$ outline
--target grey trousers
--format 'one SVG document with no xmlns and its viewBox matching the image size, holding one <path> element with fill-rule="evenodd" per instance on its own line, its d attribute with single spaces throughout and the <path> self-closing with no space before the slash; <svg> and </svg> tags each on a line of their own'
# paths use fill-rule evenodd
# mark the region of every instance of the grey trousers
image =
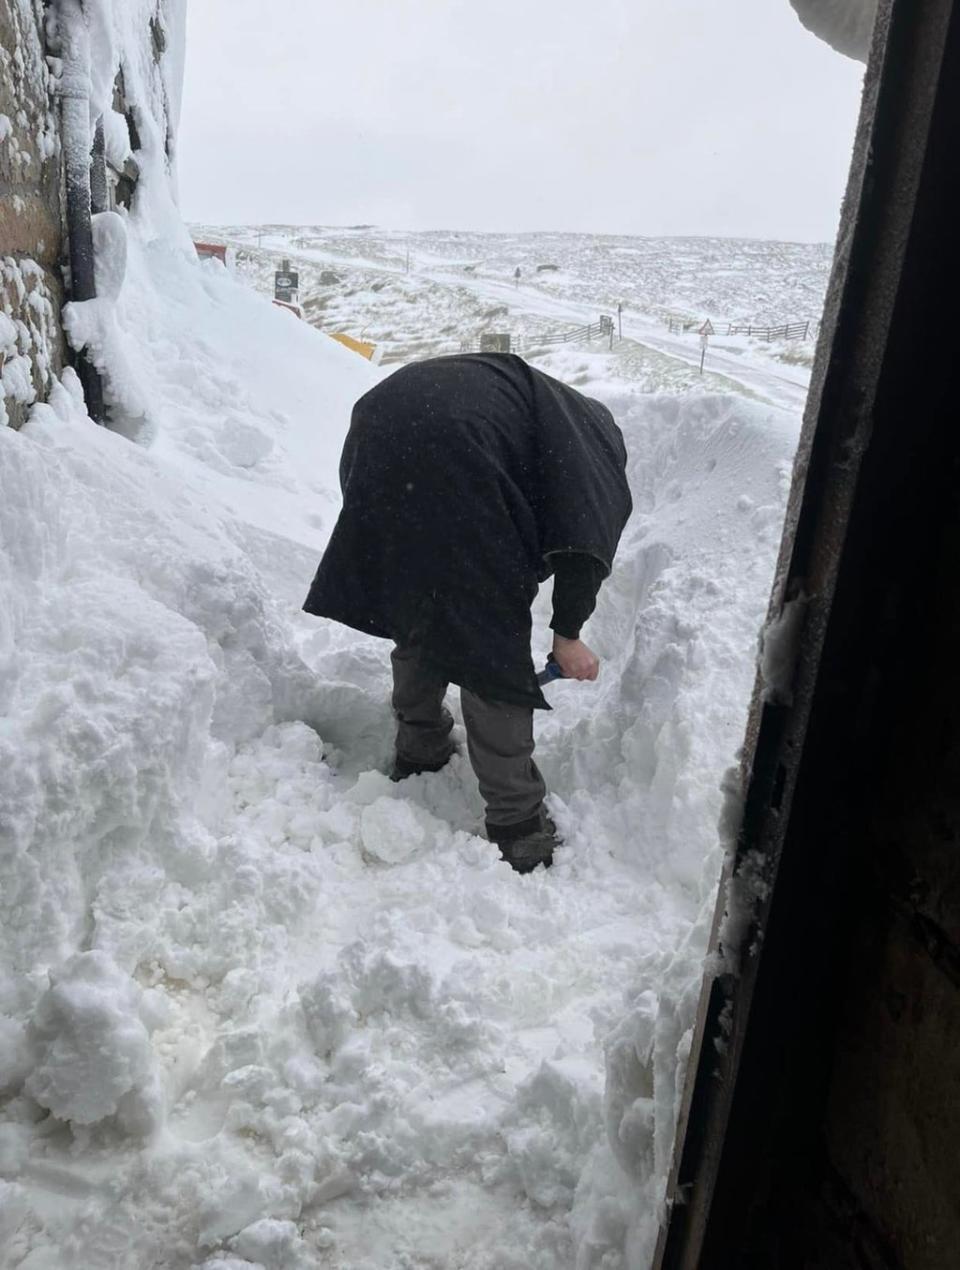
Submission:
<svg viewBox="0 0 960 1270">
<path fill-rule="evenodd" d="M 466 689 L 460 689 L 469 756 L 486 806 L 487 831 L 498 826 L 519 827 L 529 821 L 532 830 L 538 823 L 546 787 L 533 758 L 533 708 L 482 699 Z M 440 765 L 453 751 L 450 732 L 454 721 L 443 703 L 448 684 L 442 674 L 422 658 L 418 647 L 396 647 L 391 655 L 394 687 L 392 701 L 397 725 L 396 754 L 411 764 Z"/>
</svg>

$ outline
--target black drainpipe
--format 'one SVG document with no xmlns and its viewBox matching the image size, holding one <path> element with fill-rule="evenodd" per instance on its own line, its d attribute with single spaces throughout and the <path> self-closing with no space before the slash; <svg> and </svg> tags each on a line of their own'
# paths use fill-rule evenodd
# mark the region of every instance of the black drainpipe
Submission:
<svg viewBox="0 0 960 1270">
<path fill-rule="evenodd" d="M 91 222 L 91 156 L 89 144 L 89 101 L 87 90 L 89 71 L 89 48 L 84 35 L 79 34 L 78 27 L 83 20 L 80 0 L 59 0 L 57 10 L 61 18 L 59 31 L 63 64 L 60 91 L 70 278 L 70 297 L 74 302 L 96 298 L 94 255 Z M 105 410 L 101 377 L 83 350 L 75 354 L 74 362 L 83 390 L 88 413 L 95 422 L 105 422 Z"/>
<path fill-rule="evenodd" d="M 106 169 L 103 117 L 101 116 L 96 123 L 91 159 L 90 177 L 91 193 L 91 212 L 96 214 L 109 210 L 109 199 Z"/>
</svg>

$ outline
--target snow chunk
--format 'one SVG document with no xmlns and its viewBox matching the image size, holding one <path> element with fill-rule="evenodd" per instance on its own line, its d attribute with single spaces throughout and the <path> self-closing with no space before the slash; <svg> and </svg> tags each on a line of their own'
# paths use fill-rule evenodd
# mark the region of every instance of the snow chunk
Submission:
<svg viewBox="0 0 960 1270">
<path fill-rule="evenodd" d="M 356 1014 L 337 986 L 337 979 L 328 972 L 324 972 L 311 984 L 300 986 L 299 996 L 308 1032 L 319 1055 L 326 1057 L 339 1047 L 356 1023 Z"/>
<path fill-rule="evenodd" d="M 142 1132 L 156 1127 L 160 1117 L 160 1094 L 148 1029 L 144 1022 L 143 992 L 104 952 L 92 951 L 74 955 L 51 980 L 51 986 L 38 1002 L 28 1032 L 35 1063 L 25 1087 L 30 1096 L 60 1119 L 80 1125 L 94 1124 L 116 1113 L 127 1132 Z"/>
<path fill-rule="evenodd" d="M 296 1226 L 292 1221 L 282 1221 L 266 1218 L 252 1224 L 239 1233 L 233 1243 L 236 1250 L 240 1255 L 264 1267 L 264 1270 L 293 1270 L 305 1264 L 304 1257 L 305 1248 Z"/>
<path fill-rule="evenodd" d="M 5 1266 L 23 1265 L 29 1250 L 29 1237 L 40 1225 L 30 1205 L 26 1189 L 18 1184 L 0 1180 L 0 1247 L 3 1251 Z"/>
<path fill-rule="evenodd" d="M 217 1255 L 195 1266 L 191 1270 L 266 1270 L 262 1263 L 254 1263 L 239 1257 Z"/>
<path fill-rule="evenodd" d="M 273 448 L 273 441 L 259 428 L 238 420 L 228 420 L 220 430 L 217 440 L 219 450 L 230 463 L 240 468 L 252 468 L 269 454 Z"/>
<path fill-rule="evenodd" d="M 127 231 L 122 217 L 112 210 L 92 215 L 91 220 L 94 254 L 96 294 L 98 298 L 116 300 L 119 296 L 126 273 L 127 253 Z"/>
<path fill-rule="evenodd" d="M 30 1069 L 30 1059 L 27 1045 L 25 1028 L 22 1023 L 5 1015 L 0 1015 L 0 1096 L 7 1096 L 21 1087 Z"/>
<path fill-rule="evenodd" d="M 112 108 L 108 108 L 102 115 L 106 158 L 117 171 L 122 170 L 125 162 L 131 154 L 130 136 L 127 122 L 124 116 Z"/>
<path fill-rule="evenodd" d="M 250 1226 L 258 1224 L 276 1188 L 271 1179 L 260 1178 L 246 1170 L 226 1180 L 224 1184 L 204 1195 L 199 1212 L 199 1240 L 201 1245 L 212 1245 L 230 1237 Z"/>
<path fill-rule="evenodd" d="M 217 1255 L 195 1266 L 191 1270 L 266 1270 L 262 1263 L 254 1263 L 239 1257 Z"/>
<path fill-rule="evenodd" d="M 517 1107 L 521 1126 L 507 1133 L 507 1150 L 521 1186 L 532 1201 L 542 1207 L 569 1206 L 582 1171 L 584 1159 L 597 1138 L 600 1124 L 601 1102 L 598 1072 L 587 1064 L 573 1060 L 542 1062 L 539 1070 L 518 1090 Z"/>
<path fill-rule="evenodd" d="M 877 11 L 877 0 L 790 0 L 804 26 L 839 52 L 861 61 L 866 61 Z"/>
<path fill-rule="evenodd" d="M 361 820 L 361 837 L 364 850 L 371 856 L 384 863 L 391 864 L 399 863 L 409 858 L 426 843 L 428 825 L 434 818 L 413 804 L 387 797 L 381 797 L 363 809 Z"/>
<path fill-rule="evenodd" d="M 799 651 L 799 645 L 808 603 L 808 598 L 802 595 L 785 603 L 779 616 L 768 623 L 761 633 L 760 642 L 760 672 L 764 687 L 763 697 L 767 703 L 790 706 L 793 701 L 792 685 Z"/>
<path fill-rule="evenodd" d="M 725 968 L 732 969 L 736 967 L 743 951 L 747 936 L 751 931 L 758 906 L 769 897 L 771 862 L 762 852 L 754 850 L 746 852 L 740 861 L 736 871 L 727 884 L 725 899 L 725 911 L 719 934 Z M 755 941 L 748 951 L 754 953 L 757 946 Z"/>
<path fill-rule="evenodd" d="M 17 329 L 10 317 L 6 313 L 0 312 L 0 351 L 6 356 L 15 354 L 17 346 Z"/>
<path fill-rule="evenodd" d="M 24 356 L 14 356 L 11 360 L 4 362 L 0 379 L 2 386 L 2 396 L 11 398 L 15 401 L 22 403 L 31 403 L 35 397 L 35 391 L 32 380 L 30 360 Z"/>
</svg>

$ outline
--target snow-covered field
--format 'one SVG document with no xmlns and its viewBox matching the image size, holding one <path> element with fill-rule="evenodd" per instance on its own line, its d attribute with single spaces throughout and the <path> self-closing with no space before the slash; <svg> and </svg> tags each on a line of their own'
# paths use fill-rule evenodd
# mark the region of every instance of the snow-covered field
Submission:
<svg viewBox="0 0 960 1270">
<path fill-rule="evenodd" d="M 246 253 L 238 276 L 195 257 L 165 185 L 162 127 L 142 116 L 142 187 L 132 214 L 97 217 L 98 299 L 67 308 L 67 328 L 103 371 L 114 431 L 90 423 L 72 371 L 19 432 L 0 429 L 0 1268 L 15 1270 L 643 1270 L 650 1260 L 719 868 L 720 784 L 741 742 L 806 381 L 805 359 L 747 340 L 715 340 L 701 379 L 697 337 L 670 336 L 664 313 L 777 322 L 818 317 L 827 264 L 823 249 L 760 243 L 263 228 L 220 233 Z M 302 614 L 300 605 L 338 510 L 337 461 L 352 402 L 394 364 L 501 328 L 532 339 L 609 311 L 624 300 L 624 340 L 536 353 L 537 364 L 608 402 L 624 431 L 636 510 L 586 636 L 604 659 L 599 683 L 550 687 L 554 710 L 538 717 L 538 753 L 565 842 L 551 871 L 518 877 L 484 838 L 477 785 L 462 755 L 442 772 L 391 785 L 388 646 Z M 309 323 L 271 305 L 262 293 L 284 253 L 298 260 Z M 129 87 L 160 110 L 124 40 L 93 40 L 107 93 L 122 52 Z M 372 336 L 389 354 L 378 368 L 331 340 L 319 327 Z M 117 7 L 115 31 L 148 31 L 149 2 Z M 547 653 L 549 594 L 535 604 L 535 654 Z"/>
<path fill-rule="evenodd" d="M 198 225 L 191 228 L 198 239 L 229 244 L 236 250 L 238 272 L 265 294 L 272 295 L 274 272 L 286 257 L 299 272 L 300 298 L 307 319 L 324 330 L 344 332 L 376 342 L 385 364 L 454 351 L 488 331 L 505 331 L 521 342 L 543 369 L 566 376 L 570 374 L 570 349 L 543 351 L 537 339 L 596 321 L 601 313 L 618 315 L 623 334 L 609 377 L 645 392 L 736 391 L 799 409 L 805 393 L 832 254 L 829 245 L 721 239 L 661 239 L 563 234 L 393 233 L 372 227 L 343 228 L 267 226 L 241 227 Z M 776 327 L 810 322 L 809 338 L 771 341 L 724 333 L 729 323 Z M 703 377 L 699 374 L 700 346 L 696 329 L 683 336 L 668 332 L 667 317 L 712 323 L 718 334 L 711 339 Z M 590 377 L 597 377 L 598 364 L 592 359 Z"/>
</svg>

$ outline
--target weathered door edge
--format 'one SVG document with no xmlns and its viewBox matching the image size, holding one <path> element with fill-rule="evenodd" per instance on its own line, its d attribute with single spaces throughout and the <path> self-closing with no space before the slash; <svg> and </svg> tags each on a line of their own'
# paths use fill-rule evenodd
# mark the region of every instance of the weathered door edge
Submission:
<svg viewBox="0 0 960 1270">
<path fill-rule="evenodd" d="M 770 620 L 781 618 L 785 604 L 795 600 L 804 607 L 791 692 L 775 700 L 759 678 L 754 692 L 739 784 L 728 792 L 724 824 L 728 846 L 677 1132 L 674 1161 L 667 1189 L 667 1207 L 654 1262 L 654 1269 L 699 1266 L 751 1005 L 787 827 L 851 508 L 863 457 L 870 443 L 874 406 L 889 332 L 899 291 L 940 75 L 940 65 L 953 8 L 952 0 L 935 0 L 920 11 L 903 0 L 886 0 L 879 11 L 819 345 L 799 445 L 770 609 Z"/>
</svg>

